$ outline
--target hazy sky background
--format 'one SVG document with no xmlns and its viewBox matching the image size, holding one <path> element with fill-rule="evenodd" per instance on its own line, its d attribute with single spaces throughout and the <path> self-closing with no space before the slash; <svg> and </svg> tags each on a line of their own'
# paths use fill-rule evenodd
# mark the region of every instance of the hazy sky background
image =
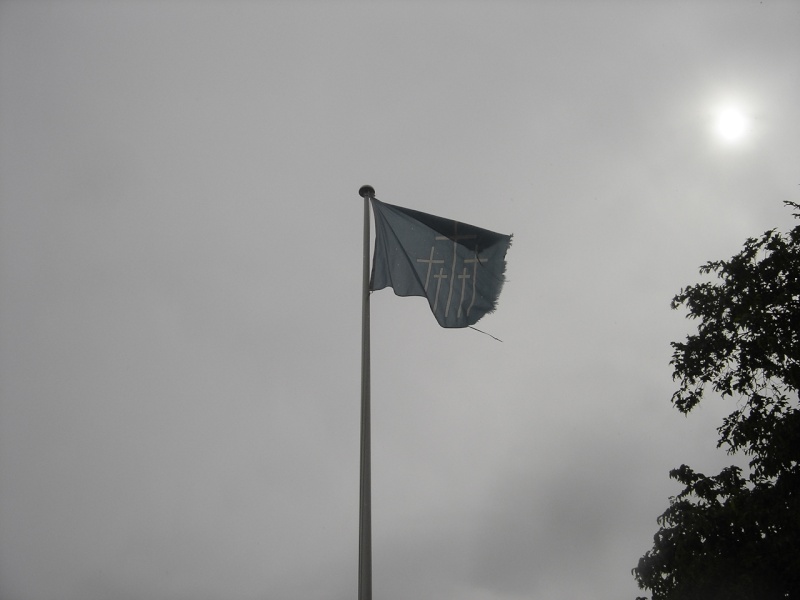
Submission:
<svg viewBox="0 0 800 600">
<path fill-rule="evenodd" d="M 343 600 L 357 597 L 362 202 L 357 188 L 369 182 L 382 200 L 514 235 L 500 308 L 477 325 L 504 342 L 471 331 L 439 329 L 423 298 L 397 298 L 389 289 L 372 295 L 374 597 L 383 600 L 633 599 L 638 592 L 629 571 L 651 544 L 657 518 L 679 488 L 667 471 L 685 462 L 710 474 L 733 460 L 715 448 L 715 428 L 732 403 L 712 400 L 686 419 L 671 407 L 670 341 L 681 339 L 692 326 L 668 304 L 682 286 L 697 281 L 699 264 L 736 253 L 747 236 L 795 225 L 783 200 L 800 201 L 800 3 L 771 1 L 667 2 L 252 2 L 0 1 L 0 600 Z M 715 116 L 726 105 L 738 106 L 748 120 L 744 137 L 732 144 L 714 131 Z"/>
</svg>

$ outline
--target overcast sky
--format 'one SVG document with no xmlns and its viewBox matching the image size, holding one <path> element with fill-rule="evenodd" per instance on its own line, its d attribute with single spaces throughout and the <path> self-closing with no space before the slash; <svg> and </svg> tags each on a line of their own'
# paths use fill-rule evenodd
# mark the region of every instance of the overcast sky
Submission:
<svg viewBox="0 0 800 600">
<path fill-rule="evenodd" d="M 784 200 L 800 201 L 800 3 L 787 1 L 654 2 L 472 2 L 0 1 L 0 599 L 5 600 L 351 600 L 357 591 L 362 213 L 359 186 L 371 183 L 381 200 L 515 235 L 499 309 L 476 325 L 503 342 L 473 331 L 440 329 L 423 298 L 399 298 L 387 289 L 372 295 L 373 587 L 376 600 L 634 599 L 638 591 L 629 571 L 651 545 L 657 518 L 680 488 L 667 473 L 684 462 L 710 474 L 734 460 L 715 448 L 715 429 L 732 404 L 711 400 L 686 419 L 671 407 L 670 341 L 681 339 L 693 325 L 668 304 L 682 286 L 699 280 L 698 265 L 736 253 L 747 236 L 795 225 Z M 730 141 L 716 131 L 716 118 L 727 106 L 741 111 L 742 135 Z"/>
</svg>

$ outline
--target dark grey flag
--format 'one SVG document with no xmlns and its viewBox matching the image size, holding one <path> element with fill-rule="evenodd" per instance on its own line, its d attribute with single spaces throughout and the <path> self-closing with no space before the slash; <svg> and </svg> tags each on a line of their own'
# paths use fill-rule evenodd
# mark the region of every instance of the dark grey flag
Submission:
<svg viewBox="0 0 800 600">
<path fill-rule="evenodd" d="M 494 310 L 503 285 L 506 265 L 505 257 L 512 237 L 463 223 L 384 203 L 371 198 L 376 228 L 376 235 L 370 289 L 376 291 L 390 286 L 398 296 L 422 296 L 427 298 L 433 314 L 442 327 L 455 328 L 473 325 L 486 314 Z"/>
</svg>

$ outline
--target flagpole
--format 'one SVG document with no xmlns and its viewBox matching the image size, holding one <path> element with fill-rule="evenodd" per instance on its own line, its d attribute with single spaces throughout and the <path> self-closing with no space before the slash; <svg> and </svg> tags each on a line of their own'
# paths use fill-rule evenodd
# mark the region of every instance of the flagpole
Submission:
<svg viewBox="0 0 800 600">
<path fill-rule="evenodd" d="M 371 464 L 370 405 L 370 316 L 369 293 L 370 261 L 369 243 L 370 239 L 369 207 L 370 199 L 375 197 L 375 189 L 368 185 L 364 185 L 359 190 L 359 194 L 364 200 L 363 274 L 362 291 L 362 343 L 361 366 L 361 419 L 360 452 L 360 495 L 359 518 L 359 567 L 358 600 L 372 600 L 371 507 Z"/>
</svg>

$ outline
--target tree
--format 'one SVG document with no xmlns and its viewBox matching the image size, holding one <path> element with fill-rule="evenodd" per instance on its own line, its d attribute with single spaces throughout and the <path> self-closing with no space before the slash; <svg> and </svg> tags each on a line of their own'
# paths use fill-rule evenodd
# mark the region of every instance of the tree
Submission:
<svg viewBox="0 0 800 600">
<path fill-rule="evenodd" d="M 653 600 L 769 600 L 775 598 L 800 598 L 800 411 L 797 400 L 800 392 L 800 225 L 785 234 L 772 230 L 746 241 L 742 251 L 726 261 L 712 261 L 701 267 L 701 274 L 714 274 L 717 279 L 683 288 L 672 302 L 672 309 L 686 307 L 689 318 L 699 320 L 696 333 L 673 345 L 673 377 L 680 384 L 671 401 L 682 414 L 690 413 L 708 391 L 737 399 L 736 408 L 722 421 L 717 445 L 732 454 L 741 453 L 750 458 L 747 473 L 732 465 L 715 476 L 702 475 L 684 464 L 669 475 L 685 486 L 659 518 L 653 548 L 644 554 L 632 572 L 640 588 L 650 590 Z M 800 205 L 787 202 L 796 218 L 800 218 Z"/>
</svg>

